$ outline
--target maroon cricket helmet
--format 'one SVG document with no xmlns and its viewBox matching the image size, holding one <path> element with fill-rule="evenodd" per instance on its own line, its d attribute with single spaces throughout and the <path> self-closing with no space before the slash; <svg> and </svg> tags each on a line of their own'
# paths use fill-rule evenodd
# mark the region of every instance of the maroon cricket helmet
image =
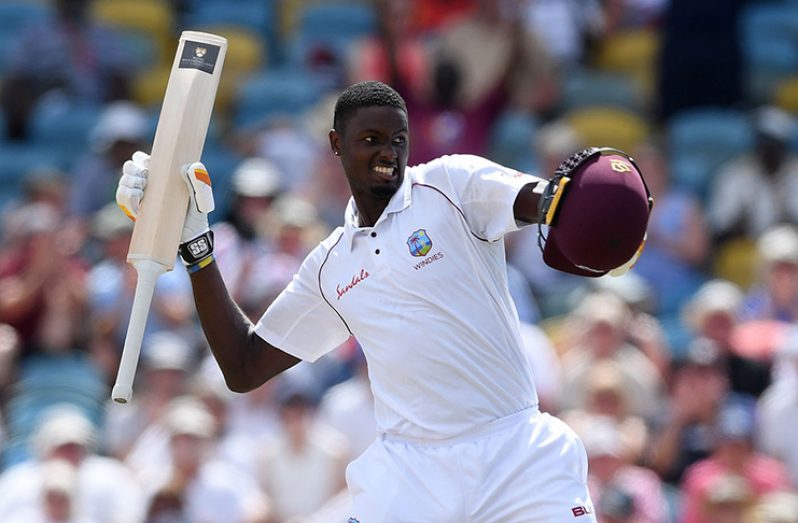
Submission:
<svg viewBox="0 0 798 523">
<path fill-rule="evenodd" d="M 543 260 L 551 267 L 564 272 L 591 277 L 599 277 L 625 265 L 638 255 L 644 243 L 648 220 L 653 201 L 640 171 L 632 158 L 622 151 L 610 148 L 589 148 L 576 154 L 561 164 L 543 197 L 539 222 L 550 224 L 543 249 Z M 552 213 L 548 211 L 559 191 L 559 203 Z"/>
</svg>

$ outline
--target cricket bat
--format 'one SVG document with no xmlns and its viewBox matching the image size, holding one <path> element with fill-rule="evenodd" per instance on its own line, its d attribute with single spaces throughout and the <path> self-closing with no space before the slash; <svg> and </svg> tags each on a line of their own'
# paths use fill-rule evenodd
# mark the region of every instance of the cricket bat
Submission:
<svg viewBox="0 0 798 523">
<path fill-rule="evenodd" d="M 174 268 L 189 198 L 188 189 L 181 177 L 181 167 L 199 161 L 206 136 L 227 48 L 227 39 L 216 35 L 186 30 L 181 35 L 168 81 L 152 147 L 147 188 L 132 234 L 127 260 L 136 269 L 137 279 L 131 315 L 112 397 L 116 403 L 127 403 L 132 397 L 132 386 L 138 363 L 144 331 L 158 276 Z"/>
</svg>

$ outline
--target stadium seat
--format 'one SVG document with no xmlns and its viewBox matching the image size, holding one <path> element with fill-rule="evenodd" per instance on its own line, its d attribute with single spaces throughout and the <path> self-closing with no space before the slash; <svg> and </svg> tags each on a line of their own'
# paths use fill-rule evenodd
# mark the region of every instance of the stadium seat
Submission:
<svg viewBox="0 0 798 523">
<path fill-rule="evenodd" d="M 235 96 L 233 122 L 235 127 L 244 128 L 257 125 L 273 117 L 282 115 L 297 116 L 317 102 L 321 94 L 319 87 L 312 75 L 306 71 L 295 69 L 284 70 L 278 69 L 265 72 L 246 78 Z"/>
<path fill-rule="evenodd" d="M 798 70 L 798 4 L 791 5 L 780 2 L 763 2 L 752 4 L 743 11 L 741 22 L 741 40 L 747 73 L 747 83 L 749 94 L 755 102 L 764 102 L 770 100 L 774 90 L 778 83 Z"/>
<path fill-rule="evenodd" d="M 334 88 L 343 81 L 342 76 L 348 56 L 350 46 L 360 38 L 372 33 L 376 30 L 376 19 L 372 7 L 355 3 L 335 3 L 308 6 L 299 12 L 297 26 L 287 41 L 287 62 L 292 66 L 309 68 L 319 73 L 318 79 L 327 87 Z"/>
<path fill-rule="evenodd" d="M 536 120 L 525 113 L 515 112 L 506 112 L 495 123 L 491 133 L 489 152 L 490 159 L 496 162 L 523 172 L 535 172 L 537 162 L 534 153 L 533 141 L 538 125 Z"/>
<path fill-rule="evenodd" d="M 65 170 L 69 165 L 69 159 L 71 155 L 44 145 L 25 143 L 15 143 L 0 142 L 0 201 L 0 214 L 4 212 L 10 204 L 18 200 L 22 196 L 26 181 L 31 173 L 41 170 Z"/>
<path fill-rule="evenodd" d="M 594 64 L 597 69 L 601 71 L 623 74 L 629 77 L 647 101 L 654 92 L 654 76 L 660 45 L 660 39 L 657 32 L 649 29 L 641 29 L 639 30 L 628 30 L 615 33 L 602 40 L 597 51 Z"/>
<path fill-rule="evenodd" d="M 584 70 L 569 75 L 565 80 L 563 102 L 565 110 L 573 110 L 591 106 L 608 106 L 638 112 L 644 109 L 644 97 L 642 92 L 634 81 L 627 76 L 619 73 L 590 70 Z"/>
<path fill-rule="evenodd" d="M 11 56 L 9 50 L 14 48 L 19 36 L 28 27 L 45 19 L 50 13 L 49 3 L 43 1 L 23 0 L 6 0 L 0 3 L 0 47 L 5 51 L 0 54 L 0 74 L 6 71 Z"/>
<path fill-rule="evenodd" d="M 13 385 L 5 412 L 8 431 L 8 443 L 3 450 L 2 465 L 8 466 L 26 459 L 31 456 L 30 439 L 38 424 L 42 413 L 49 408 L 58 404 L 69 404 L 83 412 L 96 426 L 100 426 L 103 416 L 105 402 L 109 391 L 100 372 L 85 355 L 73 354 L 63 355 L 44 355 L 28 357 L 21 366 L 19 378 Z"/>
<path fill-rule="evenodd" d="M 757 255 L 756 245 L 753 239 L 740 238 L 726 241 L 716 248 L 713 257 L 713 273 L 718 277 L 732 282 L 744 289 L 750 288 L 756 277 L 755 270 Z"/>
<path fill-rule="evenodd" d="M 189 8 L 181 23 L 183 29 L 191 29 L 213 25 L 221 25 L 250 31 L 261 36 L 271 43 L 276 30 L 276 9 L 273 0 L 206 0 L 199 2 L 194 2 Z"/>
<path fill-rule="evenodd" d="M 33 143 L 49 149 L 55 154 L 59 156 L 63 162 L 70 164 L 89 147 L 88 137 L 92 129 L 98 121 L 102 110 L 101 106 L 90 104 L 56 103 L 52 104 L 45 102 L 39 104 L 35 107 L 30 119 L 30 130 Z"/>
<path fill-rule="evenodd" d="M 648 124 L 639 114 L 629 111 L 612 107 L 602 106 L 594 106 L 574 110 L 567 113 L 566 119 L 580 138 L 582 142 L 591 146 L 603 146 L 614 147 L 631 153 L 646 140 L 650 133 Z"/>
<path fill-rule="evenodd" d="M 775 89 L 774 100 L 777 106 L 793 114 L 798 114 L 798 74 L 789 77 L 781 81 Z"/>
<path fill-rule="evenodd" d="M 142 33 L 156 43 L 162 63 L 171 63 L 173 54 L 176 47 L 176 40 L 173 34 L 175 22 L 171 4 L 168 0 L 96 0 L 92 5 L 92 13 L 99 21 L 131 31 Z"/>
<path fill-rule="evenodd" d="M 701 199 L 705 198 L 712 177 L 719 167 L 727 161 L 749 149 L 753 142 L 753 133 L 750 120 L 746 114 L 738 111 L 720 108 L 697 108 L 683 111 L 677 114 L 668 122 L 666 131 L 671 163 L 671 175 L 673 184 L 690 191 Z"/>
</svg>

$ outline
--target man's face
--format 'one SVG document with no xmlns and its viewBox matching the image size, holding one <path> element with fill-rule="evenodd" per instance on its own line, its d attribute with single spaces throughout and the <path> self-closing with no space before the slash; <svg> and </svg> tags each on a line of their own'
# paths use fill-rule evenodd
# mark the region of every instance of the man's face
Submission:
<svg viewBox="0 0 798 523">
<path fill-rule="evenodd" d="M 389 200 L 402 184 L 409 151 L 409 134 L 407 116 L 403 110 L 388 106 L 360 107 L 346 123 L 343 131 L 332 130 L 330 134 L 330 139 L 333 150 L 339 153 L 352 192 L 355 197 L 373 200 Z"/>
</svg>

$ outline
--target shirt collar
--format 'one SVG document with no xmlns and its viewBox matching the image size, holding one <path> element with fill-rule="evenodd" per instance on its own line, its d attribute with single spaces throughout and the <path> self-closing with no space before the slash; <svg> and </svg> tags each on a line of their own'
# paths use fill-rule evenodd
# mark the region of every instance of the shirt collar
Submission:
<svg viewBox="0 0 798 523">
<path fill-rule="evenodd" d="M 389 214 L 400 212 L 409 207 L 411 203 L 412 187 L 412 181 L 411 179 L 412 169 L 406 167 L 403 181 L 401 186 L 393 196 L 373 227 L 376 228 L 380 223 L 386 219 Z M 364 229 L 358 225 L 358 211 L 353 197 L 350 197 L 345 213 L 344 222 L 344 229 L 350 251 L 352 249 L 354 237 L 358 232 Z"/>
</svg>

